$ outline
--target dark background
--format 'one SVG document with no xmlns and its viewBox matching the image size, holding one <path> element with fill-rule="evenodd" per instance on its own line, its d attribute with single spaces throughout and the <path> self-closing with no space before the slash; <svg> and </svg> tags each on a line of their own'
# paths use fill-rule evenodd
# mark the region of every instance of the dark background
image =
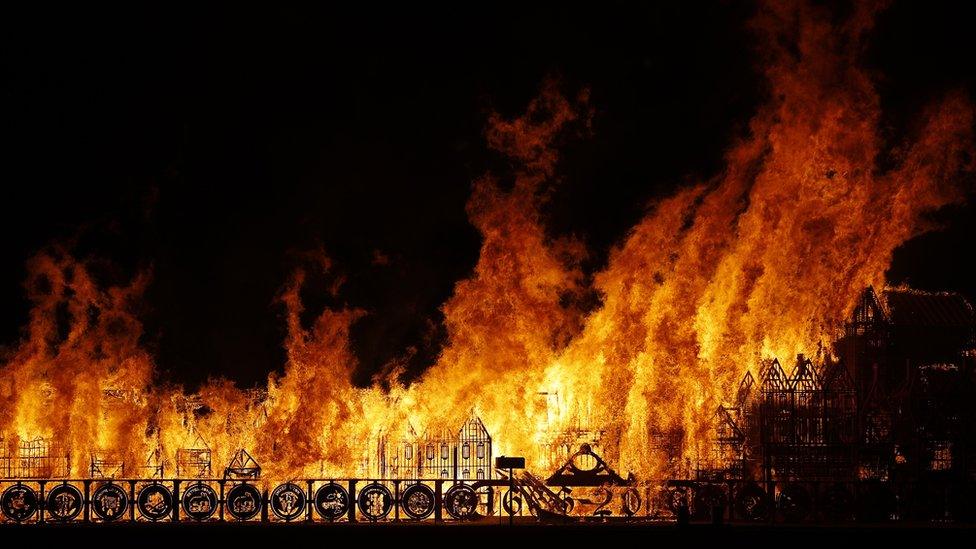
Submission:
<svg viewBox="0 0 976 549">
<path fill-rule="evenodd" d="M 595 110 L 592 136 L 565 143 L 562 181 L 548 211 L 553 232 L 579 235 L 592 251 L 586 270 L 600 269 L 609 250 L 641 216 L 647 201 L 685 182 L 709 177 L 721 167 L 721 151 L 742 129 L 762 96 L 746 21 L 753 9 L 748 3 L 650 5 L 601 2 L 579 7 L 530 3 L 465 8 L 369 5 L 356 13 L 327 6 L 314 11 L 225 8 L 69 8 L 0 13 L 3 46 L 0 85 L 0 258 L 0 344 L 15 345 L 28 314 L 23 288 L 26 259 L 47 244 L 75 237 L 78 255 L 111 258 L 111 267 L 99 272 L 106 282 L 122 282 L 139 268 L 152 266 L 155 276 L 146 301 L 146 343 L 156 355 L 163 377 L 195 385 L 210 375 L 223 375 L 250 386 L 284 363 L 282 310 L 273 300 L 304 251 L 323 247 L 347 282 L 337 298 L 313 284 L 308 304 L 313 313 L 325 304 L 361 307 L 370 313 L 353 331 L 360 381 L 410 345 L 420 348 L 410 368 L 421 370 L 438 352 L 438 307 L 476 262 L 480 240 L 463 212 L 471 181 L 487 170 L 505 168 L 486 149 L 481 133 L 489 111 L 518 115 L 547 75 L 558 74 L 568 94 L 589 85 Z M 879 20 L 868 63 L 879 73 L 887 130 L 895 137 L 924 103 L 950 88 L 974 89 L 976 38 L 964 3 L 896 2 Z M 942 216 L 945 228 L 911 242 L 898 252 L 889 277 L 929 289 L 954 289 L 976 298 L 976 270 L 969 265 L 974 229 L 972 206 L 953 208 Z M 390 258 L 389 265 L 374 265 L 375 250 Z"/>
</svg>

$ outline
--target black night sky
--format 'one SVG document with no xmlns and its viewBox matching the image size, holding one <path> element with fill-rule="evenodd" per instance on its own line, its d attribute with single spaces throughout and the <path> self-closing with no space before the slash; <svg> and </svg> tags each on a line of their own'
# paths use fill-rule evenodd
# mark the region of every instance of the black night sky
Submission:
<svg viewBox="0 0 976 549">
<path fill-rule="evenodd" d="M 722 150 L 741 131 L 764 94 L 746 21 L 754 8 L 746 2 L 650 4 L 603 2 L 586 7 L 531 3 L 460 8 L 369 5 L 356 13 L 325 6 L 315 11 L 226 8 L 38 8 L 31 12 L 3 11 L 0 93 L 2 195 L 0 217 L 0 345 L 16 343 L 29 311 L 22 286 L 26 259 L 49 243 L 70 241 L 77 256 L 105 258 L 104 281 L 122 282 L 149 265 L 155 274 L 145 304 L 146 344 L 154 353 L 163 377 L 192 385 L 217 374 L 250 386 L 284 363 L 282 310 L 273 300 L 305 250 L 324 248 L 347 283 L 337 299 L 311 288 L 308 307 L 346 304 L 370 313 L 354 330 L 360 382 L 411 344 L 421 349 L 412 367 L 421 368 L 439 352 L 438 307 L 475 265 L 480 239 L 464 214 L 471 181 L 490 169 L 503 173 L 505 166 L 486 149 L 482 133 L 489 112 L 513 116 L 535 95 L 544 77 L 557 74 L 568 94 L 589 86 L 595 111 L 592 134 L 563 144 L 562 177 L 547 213 L 553 234 L 575 233 L 589 245 L 588 272 L 601 268 L 609 250 L 641 216 L 648 201 L 686 182 L 706 179 L 720 168 Z M 927 101 L 954 87 L 976 92 L 976 36 L 964 3 L 895 2 L 879 19 L 867 64 L 878 74 L 887 131 L 895 137 Z M 942 228 L 899 249 L 889 277 L 926 289 L 958 290 L 976 299 L 976 269 L 969 265 L 975 233 L 972 205 L 942 214 Z M 389 257 L 389 265 L 374 265 L 377 252 Z"/>
</svg>

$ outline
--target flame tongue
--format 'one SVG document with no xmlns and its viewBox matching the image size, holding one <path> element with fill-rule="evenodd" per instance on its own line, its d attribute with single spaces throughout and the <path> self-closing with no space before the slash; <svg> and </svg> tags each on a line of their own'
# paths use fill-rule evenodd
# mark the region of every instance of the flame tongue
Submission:
<svg viewBox="0 0 976 549">
<path fill-rule="evenodd" d="M 491 173 L 475 182 L 467 211 L 484 242 L 473 275 L 457 284 L 453 297 L 444 304 L 448 340 L 438 360 L 421 379 L 404 388 L 392 373 L 380 387 L 356 388 L 349 381 L 356 361 L 349 344 L 349 328 L 364 313 L 356 310 L 324 310 L 309 328 L 299 323 L 304 272 L 297 272 L 280 298 L 287 311 L 288 359 L 283 376 L 270 376 L 266 389 L 243 391 L 224 381 L 213 381 L 191 398 L 175 387 L 153 384 L 153 361 L 138 343 L 142 328 L 133 308 L 151 278 L 145 273 L 124 286 L 99 288 L 86 265 L 57 247 L 30 260 L 28 294 L 34 305 L 24 341 L 4 360 L 0 407 L 4 455 L 11 455 L 36 437 L 52 438 L 71 451 L 71 474 L 84 475 L 91 456 L 111 453 L 131 464 L 145 464 L 147 454 L 168 462 L 178 449 L 196 449 L 222 467 L 239 448 L 247 448 L 272 478 L 365 474 L 374 450 L 370 441 L 457 429 L 472 412 L 494 436 L 496 454 L 525 454 L 532 469 L 552 469 L 554 447 L 570 442 L 593 442 L 615 469 L 648 478 L 677 473 L 682 464 L 698 458 L 708 435 L 715 406 L 732 400 L 738 379 L 766 358 L 828 352 L 835 324 L 848 314 L 865 285 L 881 286 L 894 249 L 926 228 L 925 215 L 964 196 L 955 176 L 971 168 L 973 107 L 961 94 L 944 97 L 922 113 L 919 132 L 893 150 L 879 138 L 880 104 L 877 92 L 856 61 L 872 23 L 874 8 L 859 3 L 848 20 L 837 26 L 825 11 L 804 4 L 770 3 L 758 12 L 753 24 L 763 46 L 770 101 L 756 112 L 746 136 L 730 147 L 722 174 L 656 202 L 611 254 L 606 267 L 592 278 L 602 303 L 587 313 L 574 304 L 586 287 L 579 264 L 586 251 L 578 241 L 548 237 L 541 215 L 558 162 L 556 143 L 565 130 L 589 123 L 586 93 L 570 101 L 549 80 L 521 118 L 491 117 L 486 135 L 491 148 L 511 159 L 515 177 L 507 191 Z"/>
</svg>

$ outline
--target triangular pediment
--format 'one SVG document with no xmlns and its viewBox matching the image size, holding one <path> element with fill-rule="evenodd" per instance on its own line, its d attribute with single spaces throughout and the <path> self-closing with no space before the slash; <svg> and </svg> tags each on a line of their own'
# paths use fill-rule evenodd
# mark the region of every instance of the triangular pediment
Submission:
<svg viewBox="0 0 976 549">
<path fill-rule="evenodd" d="M 587 444 L 583 444 L 579 451 L 570 456 L 566 463 L 547 479 L 546 484 L 552 486 L 600 486 L 605 484 L 616 485 L 627 485 L 626 481 L 610 468 L 606 462 Z"/>
<path fill-rule="evenodd" d="M 781 391 L 789 389 L 789 379 L 779 363 L 778 359 L 774 359 L 766 370 L 761 385 L 764 392 L 772 391 Z"/>
</svg>

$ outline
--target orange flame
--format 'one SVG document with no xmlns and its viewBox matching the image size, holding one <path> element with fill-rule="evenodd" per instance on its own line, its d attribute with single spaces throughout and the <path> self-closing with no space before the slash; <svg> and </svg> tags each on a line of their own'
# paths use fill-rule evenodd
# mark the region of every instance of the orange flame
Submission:
<svg viewBox="0 0 976 549">
<path fill-rule="evenodd" d="M 304 272 L 296 272 L 279 299 L 287 310 L 287 362 L 283 375 L 270 375 L 266 391 L 244 391 L 217 379 L 190 397 L 180 388 L 154 383 L 152 358 L 137 344 L 142 331 L 135 308 L 151 277 L 145 272 L 125 286 L 99 288 L 86 265 L 58 247 L 31 259 L 27 289 L 33 308 L 24 341 L 5 358 L 0 386 L 0 432 L 10 453 L 21 439 L 57 438 L 72 449 L 72 475 L 85 472 L 89 453 L 113 449 L 134 465 L 155 454 L 171 464 L 176 449 L 206 446 L 213 451 L 215 468 L 224 465 L 237 448 L 246 447 L 274 478 L 369 473 L 373 441 L 383 434 L 457 427 L 473 410 L 495 437 L 497 454 L 526 454 L 531 468 L 546 470 L 554 464 L 546 446 L 566 431 L 599 431 L 600 450 L 615 468 L 649 478 L 670 474 L 704 450 L 715 406 L 729 399 L 738 380 L 764 358 L 827 352 L 837 323 L 848 314 L 865 285 L 881 286 L 894 249 L 927 228 L 925 215 L 965 196 L 956 176 L 971 169 L 973 107 L 962 94 L 951 94 L 926 109 L 916 136 L 893 150 L 880 139 L 880 97 L 858 61 L 876 9 L 858 3 L 852 16 L 838 27 L 826 11 L 805 4 L 769 3 L 753 20 L 764 50 L 769 100 L 752 119 L 748 134 L 729 149 L 722 174 L 657 202 L 616 248 L 592 285 L 603 298 L 598 308 L 584 313 L 573 299 L 588 289 L 579 264 L 586 251 L 575 239 L 548 237 L 541 215 L 559 159 L 556 144 L 566 129 L 589 122 L 587 93 L 569 101 L 550 80 L 520 118 L 490 117 L 486 134 L 489 147 L 510 158 L 515 176 L 509 189 L 490 173 L 475 182 L 467 211 L 484 242 L 472 277 L 457 283 L 453 297 L 444 304 L 448 340 L 437 362 L 417 381 L 405 387 L 391 374 L 377 386 L 358 389 L 349 380 L 355 363 L 348 330 L 364 313 L 356 310 L 324 310 L 309 329 L 299 323 Z"/>
</svg>

